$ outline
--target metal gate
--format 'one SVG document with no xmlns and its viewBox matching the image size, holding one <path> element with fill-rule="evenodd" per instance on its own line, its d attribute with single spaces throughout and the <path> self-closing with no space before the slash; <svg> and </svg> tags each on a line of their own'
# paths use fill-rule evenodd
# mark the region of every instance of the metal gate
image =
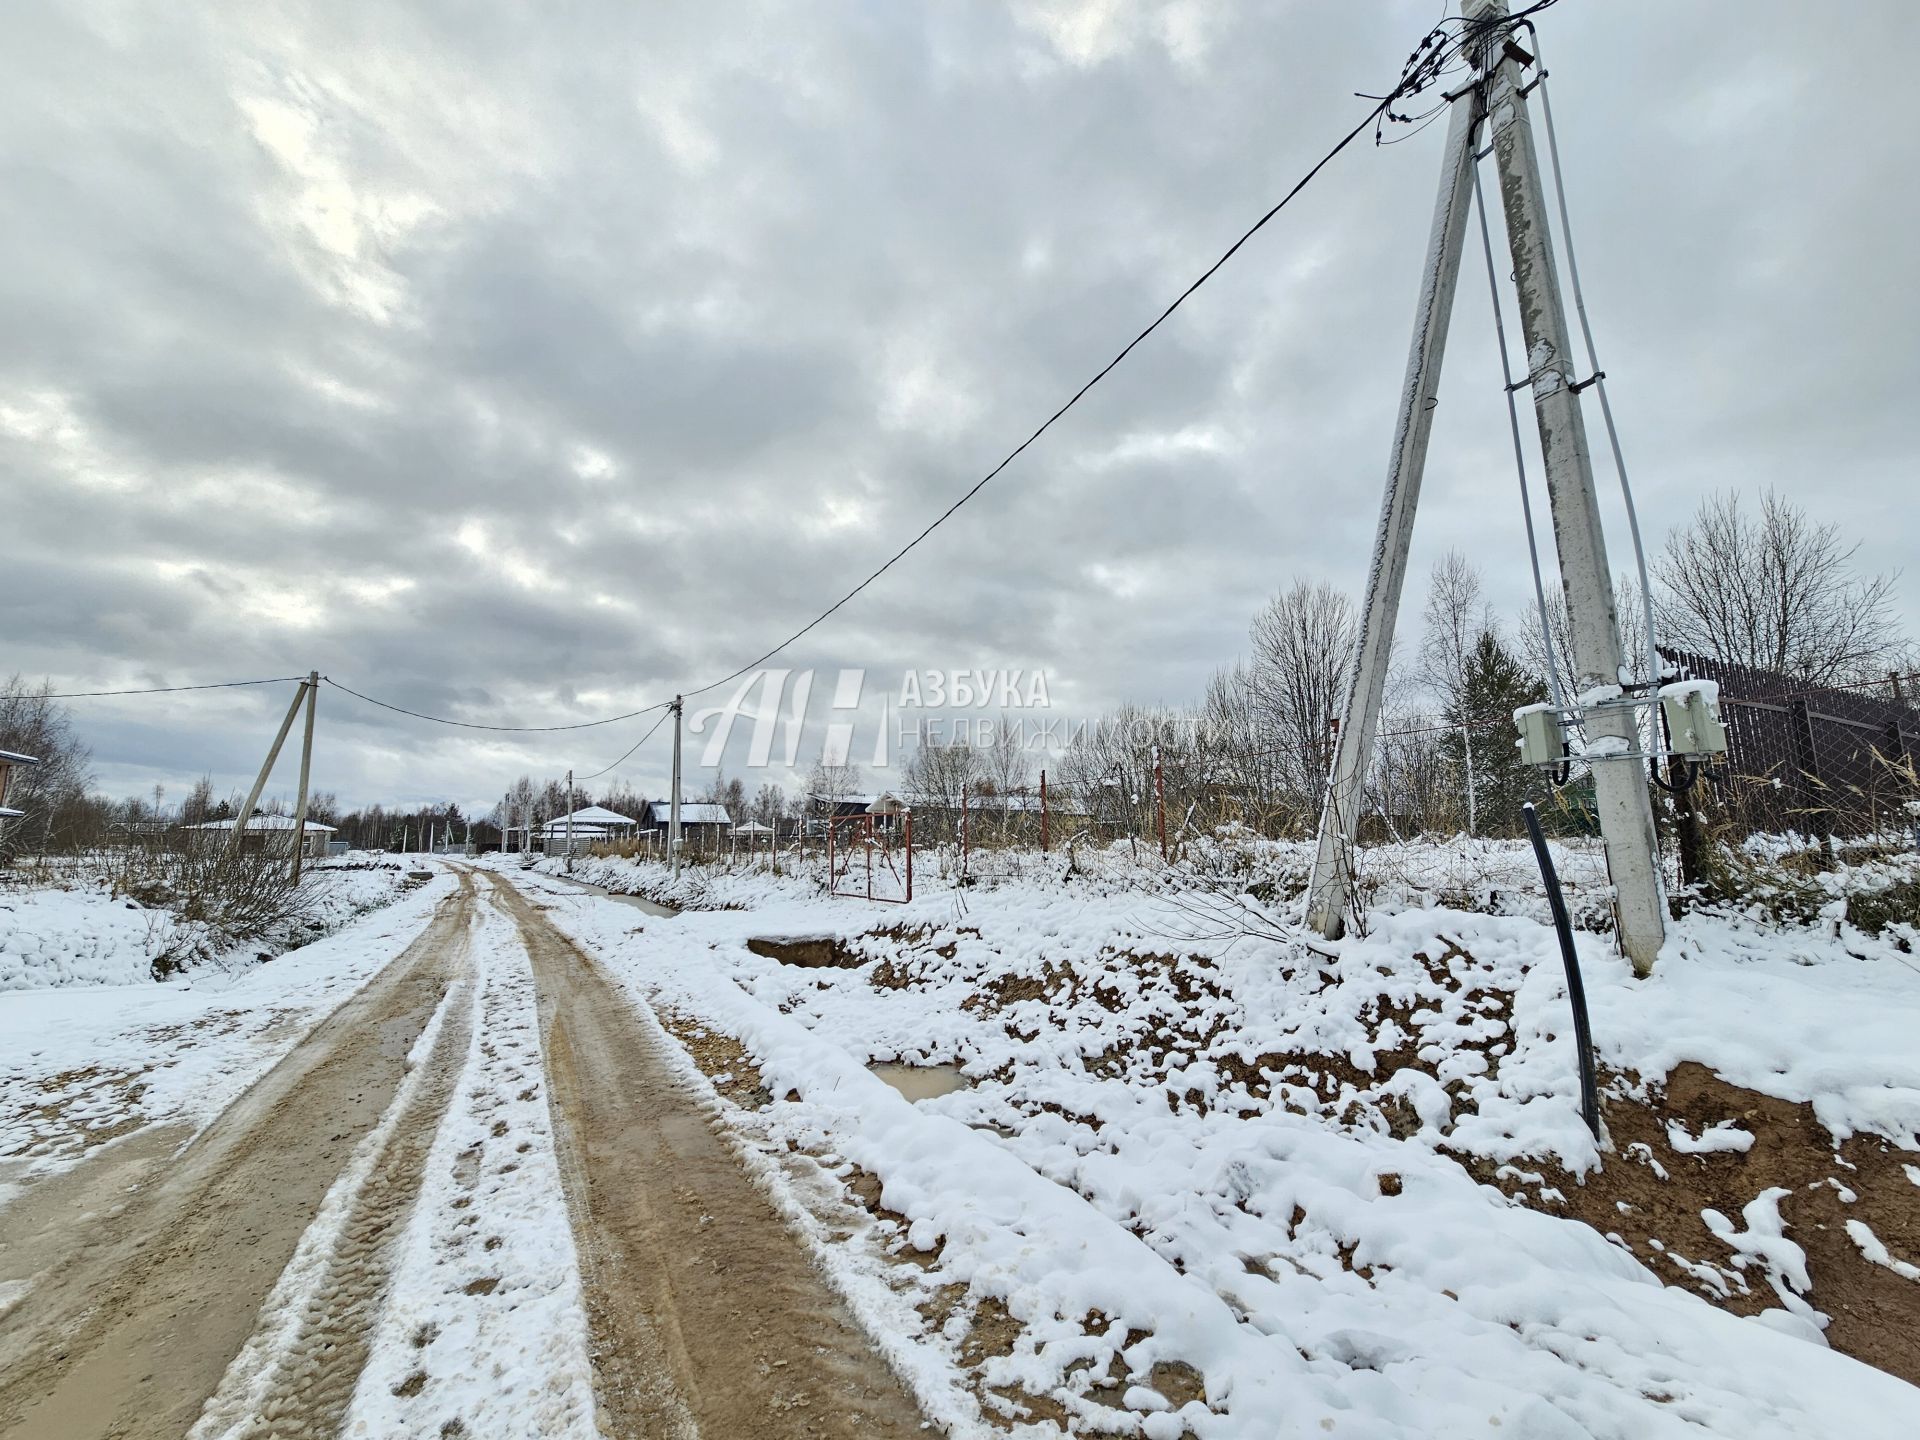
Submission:
<svg viewBox="0 0 1920 1440">
<path fill-rule="evenodd" d="M 896 816 L 877 816 L 872 813 L 833 817 L 828 826 L 827 864 L 829 892 L 836 896 L 888 903 L 908 903 L 912 898 L 913 864 L 911 812 L 903 811 Z M 899 827 L 876 825 L 876 820 L 899 820 Z"/>
</svg>

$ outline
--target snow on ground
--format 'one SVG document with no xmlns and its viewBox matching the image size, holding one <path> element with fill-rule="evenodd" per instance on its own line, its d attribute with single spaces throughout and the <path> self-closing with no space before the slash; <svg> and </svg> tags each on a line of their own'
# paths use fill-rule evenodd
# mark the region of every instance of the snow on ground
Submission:
<svg viewBox="0 0 1920 1440">
<path fill-rule="evenodd" d="M 124 986 L 152 980 L 153 961 L 185 938 L 185 928 L 168 909 L 145 907 L 131 898 L 113 895 L 104 882 L 81 869 L 41 882 L 32 868 L 0 874 L 0 970 L 0 991 L 84 985 Z M 393 900 L 403 889 L 408 866 L 390 858 L 357 853 L 317 863 L 306 873 L 313 909 L 306 925 L 315 938 Z M 282 947 L 263 943 L 243 944 L 214 959 L 212 970 L 238 969 Z"/>
<path fill-rule="evenodd" d="M 151 1124 L 183 1121 L 197 1132 L 407 945 L 457 882 L 443 870 L 432 881 L 322 939 L 265 963 L 233 971 L 201 970 L 168 983 L 154 983 L 125 951 L 102 949 L 102 972 L 140 977 L 120 983 L 48 985 L 7 993 L 0 1003 L 0 1177 L 21 1178 L 67 1167 L 103 1143 Z M 100 918 L 123 913 L 91 893 L 56 894 L 47 914 L 88 918 L 52 935 L 90 934 L 130 941 L 140 933 Z M 11 911 L 14 922 L 28 924 L 41 912 L 30 906 Z M 361 895 L 395 893 L 383 878 L 378 888 L 355 881 Z M 10 892 L 0 904 L 18 903 L 21 892 Z"/>
<path fill-rule="evenodd" d="M 529 959 L 513 923 L 490 903 L 477 908 L 471 940 L 477 995 L 461 1078 L 433 1143 L 420 1193 L 403 1235 L 391 1282 L 343 1432 L 355 1436 L 400 1438 L 442 1432 L 456 1420 L 468 1436 L 593 1437 L 596 1433 L 586 1316 L 577 1259 L 561 1183 L 545 1086 L 534 983 Z"/>
<path fill-rule="evenodd" d="M 924 1349 L 964 1374 L 998 1422 L 1148 1435 L 1908 1435 L 1920 1424 L 1920 1390 L 1825 1347 L 1781 1195 L 1754 1194 L 1737 1213 L 1698 1216 L 1720 1285 L 1756 1279 L 1765 1313 L 1743 1319 L 1661 1280 L 1623 1244 L 1549 1210 L 1603 1159 L 1579 1114 L 1567 995 L 1554 940 L 1514 875 L 1495 915 L 1441 907 L 1427 897 L 1485 860 L 1455 858 L 1328 956 L 1270 939 L 1196 942 L 1189 910 L 1106 877 L 1072 881 L 1036 865 L 1002 885 L 961 890 L 928 878 L 907 907 L 825 898 L 808 882 L 742 874 L 682 876 L 676 897 L 732 907 L 652 919 L 533 874 L 553 915 L 687 1032 L 711 1029 L 741 1041 L 770 1100 L 737 1114 L 744 1130 L 815 1156 L 895 1227 L 893 1284 L 918 1291 Z M 1768 1098 L 1811 1105 L 1837 1143 L 1855 1134 L 1910 1148 L 1920 1119 L 1920 977 L 1890 939 L 1698 914 L 1679 924 L 1652 981 L 1636 982 L 1599 935 L 1578 937 L 1600 1058 L 1616 1095 L 1632 1097 L 1691 1061 Z M 867 1071 L 871 1060 L 962 1065 L 971 1087 L 913 1105 Z M 601 861 L 576 873 L 617 890 L 667 895 L 659 866 Z M 1862 1222 L 1841 1241 L 1905 1285 L 1858 1237 L 1867 1232 L 1907 1264 L 1917 1237 L 1874 1232 Z M 1685 1133 L 1706 1159 L 1739 1163 L 1739 1141 L 1705 1123 Z"/>
</svg>

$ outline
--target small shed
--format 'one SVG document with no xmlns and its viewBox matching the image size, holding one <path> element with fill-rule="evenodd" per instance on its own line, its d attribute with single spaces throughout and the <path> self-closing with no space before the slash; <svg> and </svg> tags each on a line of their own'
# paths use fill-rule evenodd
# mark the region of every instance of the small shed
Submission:
<svg viewBox="0 0 1920 1440">
<path fill-rule="evenodd" d="M 680 807 L 680 816 L 683 844 L 689 848 L 705 848 L 723 843 L 733 828 L 733 822 L 726 806 L 716 803 L 683 801 Z M 664 833 L 670 828 L 672 805 L 667 801 L 658 801 L 648 804 L 649 823 Z"/>
<path fill-rule="evenodd" d="M 546 822 L 540 832 L 542 850 L 549 854 L 566 853 L 570 842 L 575 854 L 607 842 L 611 837 L 608 827 L 576 821 L 570 825 L 565 818 Z"/>
<path fill-rule="evenodd" d="M 0 750 L 0 820 L 19 817 L 26 812 L 5 805 L 13 769 L 17 766 L 39 765 L 39 758 L 15 752 Z"/>
<path fill-rule="evenodd" d="M 276 849 L 284 853 L 291 853 L 297 823 L 294 817 L 256 812 L 241 834 L 241 845 L 248 848 Z M 328 843 L 336 828 L 309 818 L 305 822 L 303 854 L 310 858 L 323 858 L 328 852 Z M 236 827 L 236 819 L 229 818 L 205 822 L 187 827 L 190 831 L 224 836 Z"/>
</svg>

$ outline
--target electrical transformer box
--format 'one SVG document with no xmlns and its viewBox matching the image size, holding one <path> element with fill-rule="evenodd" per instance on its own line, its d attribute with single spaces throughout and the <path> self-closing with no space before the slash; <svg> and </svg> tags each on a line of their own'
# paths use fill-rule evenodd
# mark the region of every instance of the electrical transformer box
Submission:
<svg viewBox="0 0 1920 1440">
<path fill-rule="evenodd" d="M 1541 766 L 1558 764 L 1564 757 L 1564 744 L 1558 715 L 1551 704 L 1542 704 L 1522 708 L 1513 713 L 1519 737 L 1517 743 L 1522 764 Z"/>
<path fill-rule="evenodd" d="M 1691 680 L 1663 686 L 1660 695 L 1672 752 L 1685 757 L 1701 758 L 1723 755 L 1727 752 L 1727 735 L 1718 710 L 1718 687 L 1713 681 Z"/>
</svg>

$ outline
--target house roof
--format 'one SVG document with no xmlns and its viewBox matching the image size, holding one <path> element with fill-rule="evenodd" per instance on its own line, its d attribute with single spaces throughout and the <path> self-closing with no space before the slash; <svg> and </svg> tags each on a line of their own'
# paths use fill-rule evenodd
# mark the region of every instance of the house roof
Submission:
<svg viewBox="0 0 1920 1440">
<path fill-rule="evenodd" d="M 289 831 L 297 828 L 294 817 L 281 815 L 255 814 L 245 828 L 249 831 Z M 229 818 L 200 823 L 185 828 L 213 830 L 230 830 L 235 827 L 236 819 Z M 306 830 L 332 833 L 337 828 L 308 818 L 305 824 Z"/>
<path fill-rule="evenodd" d="M 570 812 L 576 827 L 583 823 L 602 825 L 632 825 L 638 823 L 634 818 L 619 814 L 604 807 L 594 805 Z M 547 822 L 549 826 L 563 826 L 568 817 L 563 815 Z"/>
<path fill-rule="evenodd" d="M 547 821 L 542 827 L 543 833 L 550 837 L 562 837 L 570 832 L 575 838 L 586 837 L 603 836 L 609 833 L 609 826 L 583 823 L 577 821 L 570 825 L 565 818 Z"/>
<path fill-rule="evenodd" d="M 709 803 L 691 803 L 683 801 L 680 807 L 681 824 L 711 824 L 732 825 L 732 820 L 725 805 Z M 668 800 L 649 803 L 649 818 L 656 822 L 671 822 L 671 804 Z"/>
<path fill-rule="evenodd" d="M 773 828 L 756 822 L 748 822 L 733 826 L 735 834 L 739 835 L 750 834 L 773 834 Z"/>
</svg>

